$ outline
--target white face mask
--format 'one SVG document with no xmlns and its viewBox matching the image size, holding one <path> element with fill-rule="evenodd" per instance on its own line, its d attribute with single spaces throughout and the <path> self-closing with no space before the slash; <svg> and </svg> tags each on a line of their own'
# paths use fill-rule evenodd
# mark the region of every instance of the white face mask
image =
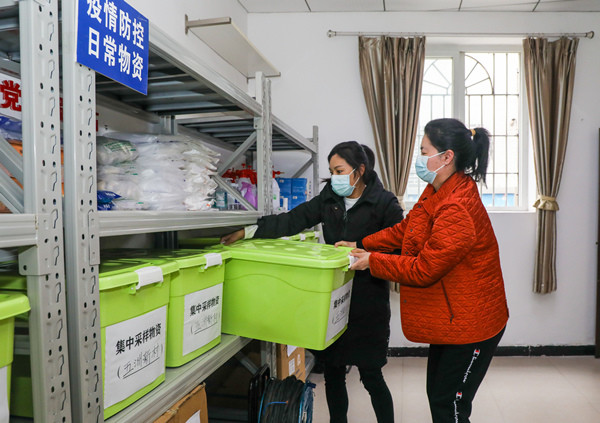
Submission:
<svg viewBox="0 0 600 423">
<path fill-rule="evenodd" d="M 331 175 L 331 182 L 332 190 L 338 195 L 342 197 L 346 197 L 352 194 L 360 177 L 355 181 L 354 185 L 350 184 L 350 175 L 357 169 L 353 169 L 350 174 L 340 175 Z"/>
<path fill-rule="evenodd" d="M 437 175 L 437 171 L 443 168 L 447 164 L 444 164 L 434 171 L 428 170 L 427 163 L 430 158 L 440 155 L 447 151 L 444 151 L 430 156 L 419 155 L 416 160 L 415 165 L 416 172 L 418 177 L 427 183 L 432 184 L 435 179 Z"/>
</svg>

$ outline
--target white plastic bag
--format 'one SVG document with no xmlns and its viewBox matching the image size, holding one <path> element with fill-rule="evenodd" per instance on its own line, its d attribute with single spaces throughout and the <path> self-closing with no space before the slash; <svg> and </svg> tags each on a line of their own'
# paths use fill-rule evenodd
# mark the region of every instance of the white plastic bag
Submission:
<svg viewBox="0 0 600 423">
<path fill-rule="evenodd" d="M 114 140 L 104 137 L 98 136 L 96 141 L 97 155 L 97 163 L 100 165 L 108 165 L 135 160 L 139 154 L 135 146 L 130 142 L 126 141 Z"/>
</svg>

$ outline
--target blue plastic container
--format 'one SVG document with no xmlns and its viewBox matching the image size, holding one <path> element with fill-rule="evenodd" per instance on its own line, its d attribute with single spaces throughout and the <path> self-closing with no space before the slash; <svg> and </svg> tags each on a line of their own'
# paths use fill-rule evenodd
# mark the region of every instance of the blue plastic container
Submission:
<svg viewBox="0 0 600 423">
<path fill-rule="evenodd" d="M 291 183 L 291 193 L 292 197 L 302 195 L 306 197 L 307 193 L 307 179 L 305 178 L 292 178 Z"/>
</svg>

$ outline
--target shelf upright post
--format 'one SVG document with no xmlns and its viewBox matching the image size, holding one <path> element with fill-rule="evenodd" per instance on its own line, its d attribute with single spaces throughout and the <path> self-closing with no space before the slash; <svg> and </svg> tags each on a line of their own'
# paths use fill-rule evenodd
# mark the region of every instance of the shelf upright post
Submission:
<svg viewBox="0 0 600 423">
<path fill-rule="evenodd" d="M 21 250 L 19 254 L 19 272 L 27 277 L 27 291 L 31 307 L 29 319 L 33 413 L 35 422 L 71 422 L 71 418 L 64 265 L 61 176 L 59 81 L 58 0 L 24 0 L 19 3 L 21 71 L 22 108 L 24 211 L 35 216 L 36 224 L 36 244 Z"/>
<path fill-rule="evenodd" d="M 315 147 L 313 152 L 311 152 L 312 165 L 313 175 L 312 196 L 314 197 L 318 195 L 320 186 L 319 185 L 319 154 L 318 149 L 319 145 L 318 130 L 318 126 L 314 125 L 313 128 L 313 134 L 312 141 Z"/>
<path fill-rule="evenodd" d="M 313 173 L 312 176 L 313 180 L 312 191 L 312 196 L 314 197 L 318 195 L 320 191 L 319 170 L 319 136 L 318 129 L 319 129 L 317 125 L 313 125 L 313 134 L 312 141 L 314 145 L 314 151 L 311 152 L 312 166 Z M 313 228 L 319 232 L 322 230 L 322 226 L 323 225 L 319 224 Z"/>
<path fill-rule="evenodd" d="M 74 423 L 103 422 L 103 399 L 101 335 L 100 326 L 98 265 L 100 261 L 99 242 L 100 234 L 97 207 L 96 152 L 96 118 L 95 71 L 77 63 L 77 0 L 62 0 L 62 68 L 64 105 L 63 103 L 65 166 L 65 236 L 67 293 L 68 301 L 68 319 L 70 339 L 69 352 L 71 359 L 72 413 Z"/>
<path fill-rule="evenodd" d="M 255 117 L 254 124 L 256 130 L 257 138 L 256 154 L 258 205 L 257 209 L 264 215 L 268 215 L 273 213 L 272 174 L 272 126 L 271 103 L 271 81 L 264 76 L 262 72 L 257 72 L 255 80 L 256 82 L 256 99 L 261 105 L 261 113 L 259 117 Z M 276 358 L 276 344 L 268 342 L 261 342 L 261 363 L 269 365 L 272 377 L 277 377 Z"/>
<path fill-rule="evenodd" d="M 256 153 L 258 210 L 266 215 L 273 213 L 272 172 L 272 126 L 271 103 L 271 81 L 265 77 L 262 72 L 256 72 L 256 99 L 261 104 L 262 108 L 260 116 L 255 118 L 254 124 L 257 132 L 257 142 Z"/>
</svg>

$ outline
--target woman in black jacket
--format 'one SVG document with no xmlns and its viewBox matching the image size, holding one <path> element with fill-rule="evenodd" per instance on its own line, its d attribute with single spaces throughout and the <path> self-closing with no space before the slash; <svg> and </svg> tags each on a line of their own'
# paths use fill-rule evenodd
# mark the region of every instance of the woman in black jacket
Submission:
<svg viewBox="0 0 600 423">
<path fill-rule="evenodd" d="M 324 240 L 329 245 L 341 240 L 355 241 L 380 230 L 394 225 L 402 220 L 403 213 L 394 194 L 385 190 L 373 168 L 375 155 L 369 148 L 354 141 L 348 141 L 336 145 L 328 155 L 329 169 L 332 176 L 318 196 L 284 214 L 264 216 L 254 225 L 225 236 L 220 240 L 227 245 L 243 238 L 275 238 L 297 234 L 303 230 L 322 223 Z M 346 365 L 358 366 L 361 380 L 370 395 L 378 423 L 393 423 L 393 401 L 382 374 L 382 368 L 387 362 L 387 352 L 390 330 L 390 325 L 389 282 L 371 276 L 370 271 L 357 271 L 354 277 L 348 325 L 347 329 L 337 341 L 323 351 L 316 352 L 317 358 L 323 362 L 326 393 L 331 423 L 347 423 L 348 397 L 346 386 Z"/>
</svg>

